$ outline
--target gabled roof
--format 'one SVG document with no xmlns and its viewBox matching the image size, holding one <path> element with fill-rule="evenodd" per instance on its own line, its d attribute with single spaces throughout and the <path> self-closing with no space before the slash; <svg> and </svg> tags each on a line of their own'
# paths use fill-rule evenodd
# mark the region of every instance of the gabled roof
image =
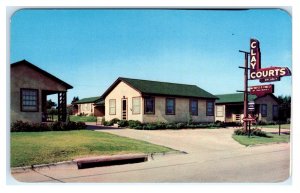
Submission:
<svg viewBox="0 0 300 193">
<path fill-rule="evenodd" d="M 97 97 L 92 97 L 84 98 L 73 103 L 76 104 L 91 103 L 94 103 L 100 101 L 101 97 L 100 99 L 100 96 L 95 96 Z"/>
<path fill-rule="evenodd" d="M 31 63 L 25 60 L 22 60 L 11 64 L 11 68 L 17 67 L 17 66 L 21 65 L 25 65 L 40 73 L 49 78 L 59 83 L 60 84 L 64 85 L 67 89 L 71 89 L 74 87 L 72 86 L 58 78 L 51 74 L 45 71 Z"/>
<path fill-rule="evenodd" d="M 138 91 L 143 95 L 161 95 L 170 96 L 189 97 L 202 98 L 213 99 L 217 99 L 217 97 L 195 85 L 191 85 L 174 83 L 164 82 L 145 80 L 126 78 L 120 77 L 103 93 L 102 98 L 104 98 L 122 81 Z"/>
<path fill-rule="evenodd" d="M 215 95 L 220 99 L 216 100 L 216 104 L 223 103 L 240 103 L 244 101 L 244 93 L 231 93 L 233 94 L 229 94 Z M 255 95 L 248 95 L 248 101 L 254 100 L 258 97 Z"/>
</svg>

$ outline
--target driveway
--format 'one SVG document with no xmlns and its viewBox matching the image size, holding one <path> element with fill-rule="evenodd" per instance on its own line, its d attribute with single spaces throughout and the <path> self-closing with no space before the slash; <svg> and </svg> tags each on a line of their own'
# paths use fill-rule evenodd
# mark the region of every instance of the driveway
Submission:
<svg viewBox="0 0 300 193">
<path fill-rule="evenodd" d="M 178 150 L 186 152 L 190 154 L 207 153 L 219 151 L 224 151 L 245 148 L 237 142 L 233 140 L 231 136 L 233 132 L 233 129 L 194 129 L 172 130 L 145 130 L 123 129 L 106 129 L 97 131 L 106 132 L 122 136 L 128 137 L 153 143 L 172 148 Z"/>
<path fill-rule="evenodd" d="M 245 147 L 234 141 L 231 137 L 234 129 L 195 129 L 173 130 L 156 130 L 152 131 L 144 130 L 122 129 L 106 129 L 100 128 L 97 132 L 105 132 L 141 140 L 169 147 L 178 150 L 186 152 L 188 154 L 173 154 L 162 156 L 155 156 L 147 162 L 132 164 L 94 168 L 79 170 L 73 165 L 39 169 L 22 173 L 16 173 L 12 175 L 19 181 L 32 182 L 280 182 L 285 180 L 289 177 L 290 159 L 290 143 L 254 146 L 256 147 Z"/>
</svg>

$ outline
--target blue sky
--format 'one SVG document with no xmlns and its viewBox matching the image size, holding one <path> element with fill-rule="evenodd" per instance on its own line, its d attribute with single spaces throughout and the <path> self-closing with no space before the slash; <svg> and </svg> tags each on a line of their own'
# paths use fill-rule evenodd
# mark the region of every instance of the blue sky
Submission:
<svg viewBox="0 0 300 193">
<path fill-rule="evenodd" d="M 10 49 L 10 63 L 25 59 L 72 85 L 74 88 L 68 91 L 68 103 L 75 95 L 81 98 L 101 95 L 118 77 L 124 77 L 181 83 L 195 84 L 213 94 L 232 93 L 243 89 L 243 70 L 237 67 L 244 65 L 244 56 L 238 50 L 249 51 L 249 42 L 251 37 L 260 40 L 262 59 L 262 68 L 273 66 L 289 67 L 292 71 L 292 31 L 291 17 L 284 11 L 277 9 L 230 10 L 208 10 L 126 9 L 92 9 L 88 10 L 76 9 L 25 9 L 16 12 L 11 18 Z M 283 77 L 281 82 L 273 82 L 275 89 L 275 95 L 284 95 L 291 94 L 291 77 Z M 249 81 L 249 85 L 260 85 L 259 81 Z"/>
</svg>

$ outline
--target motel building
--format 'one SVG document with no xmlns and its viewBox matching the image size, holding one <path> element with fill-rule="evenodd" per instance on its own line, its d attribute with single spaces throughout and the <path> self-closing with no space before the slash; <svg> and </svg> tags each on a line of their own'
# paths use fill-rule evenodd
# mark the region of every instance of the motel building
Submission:
<svg viewBox="0 0 300 193">
<path fill-rule="evenodd" d="M 68 89 L 72 89 L 73 87 L 67 83 L 56 77 L 48 72 L 25 60 L 22 60 L 11 64 L 11 77 L 10 81 L 11 85 L 10 93 L 11 107 L 11 122 L 19 121 L 36 122 L 44 122 L 48 121 L 47 108 L 46 106 L 47 102 L 47 95 L 57 95 L 58 99 L 58 121 L 66 121 L 67 115 L 67 93 Z"/>
<path fill-rule="evenodd" d="M 241 123 L 243 118 L 244 98 L 244 93 L 235 93 L 233 94 L 229 94 L 215 95 L 219 98 L 216 102 L 215 111 L 216 111 L 215 116 L 215 121 Z M 259 97 L 255 95 L 248 95 L 248 101 L 254 101 L 255 107 L 254 115 L 257 117 L 257 121 L 268 122 L 272 122 L 278 118 L 279 111 L 278 101 L 277 97 L 272 94 L 269 94 Z"/>
<path fill-rule="evenodd" d="M 202 89 L 195 85 L 191 85 L 165 82 L 125 78 L 120 77 L 106 90 L 102 96 L 105 102 L 105 120 L 109 121 L 115 118 L 122 120 L 136 120 L 147 123 L 166 122 L 187 122 L 191 119 L 196 122 L 215 122 L 215 112 L 214 114 L 216 96 Z"/>
<path fill-rule="evenodd" d="M 91 116 L 102 117 L 105 115 L 104 100 L 99 96 L 95 96 L 97 97 L 92 97 L 84 98 L 73 103 L 74 107 L 76 104 L 77 108 L 77 112 L 76 115 L 82 115 L 87 116 L 85 115 Z"/>
</svg>

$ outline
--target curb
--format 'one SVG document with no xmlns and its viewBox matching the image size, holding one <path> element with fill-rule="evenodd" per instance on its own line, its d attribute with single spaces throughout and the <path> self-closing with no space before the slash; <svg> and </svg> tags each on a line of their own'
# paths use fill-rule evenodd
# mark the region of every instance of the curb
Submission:
<svg viewBox="0 0 300 193">
<path fill-rule="evenodd" d="M 52 167 L 70 166 L 75 167 L 79 169 L 86 164 L 87 165 L 91 164 L 91 166 L 99 164 L 101 166 L 118 165 L 118 163 L 122 164 L 131 163 L 136 163 L 155 159 L 155 157 L 172 155 L 181 154 L 187 154 L 187 152 L 181 151 L 172 151 L 168 152 L 161 153 L 139 154 L 128 154 L 118 155 L 104 156 L 100 156 L 81 158 L 70 161 L 56 162 L 58 163 L 43 164 L 28 166 L 11 168 L 11 173 L 20 173 L 29 172 L 33 170 L 44 169 L 48 168 L 49 169 L 54 168 Z M 116 164 L 112 162 L 117 162 L 117 164 Z M 90 168 L 88 167 L 83 167 L 86 168 Z"/>
<path fill-rule="evenodd" d="M 121 155 L 103 156 L 91 157 L 76 159 L 74 161 L 77 165 L 79 170 L 80 169 L 95 167 L 107 166 L 114 165 L 119 165 L 123 164 L 134 163 L 143 162 L 148 160 L 148 155 L 146 154 L 123 154 L 125 155 Z"/>
<path fill-rule="evenodd" d="M 76 166 L 76 163 L 73 161 L 64 161 L 60 162 L 47 164 L 39 164 L 30 166 L 18 167 L 11 168 L 11 173 L 20 173 L 27 172 L 37 169 L 43 169 L 47 168 L 49 169 L 53 167 L 66 166 Z"/>
<path fill-rule="evenodd" d="M 148 158 L 151 158 L 153 161 L 155 157 L 162 156 L 174 155 L 179 154 L 188 154 L 187 152 L 183 151 L 168 151 L 170 152 L 156 153 L 152 153 L 148 154 Z"/>
</svg>

